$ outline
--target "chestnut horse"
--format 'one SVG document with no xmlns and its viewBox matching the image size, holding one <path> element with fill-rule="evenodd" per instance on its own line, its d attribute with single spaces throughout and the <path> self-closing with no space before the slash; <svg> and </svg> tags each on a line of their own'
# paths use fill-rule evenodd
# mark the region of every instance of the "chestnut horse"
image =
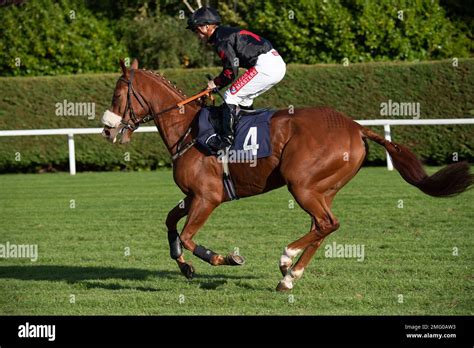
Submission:
<svg viewBox="0 0 474 348">
<path fill-rule="evenodd" d="M 302 108 L 290 113 L 286 110 L 278 110 L 271 119 L 270 129 L 272 148 L 272 156 L 258 160 L 256 166 L 251 166 L 247 163 L 230 163 L 229 167 L 238 197 L 242 198 L 261 194 L 286 185 L 300 206 L 310 215 L 312 222 L 310 230 L 299 239 L 287 245 L 280 259 L 280 269 L 283 276 L 277 287 L 279 291 L 292 289 L 294 281 L 300 278 L 311 259 L 326 237 L 339 228 L 339 222 L 330 209 L 336 193 L 357 174 L 367 154 L 367 138 L 385 147 L 392 159 L 394 165 L 405 181 L 431 196 L 451 196 L 467 190 L 474 183 L 474 176 L 469 173 L 469 165 L 465 162 L 451 164 L 431 176 L 427 175 L 417 157 L 406 147 L 386 140 L 379 135 L 355 122 L 350 118 L 330 108 Z M 173 173 L 174 181 L 185 195 L 184 200 L 170 211 L 166 220 L 171 257 L 175 259 L 182 273 L 191 279 L 195 271 L 193 266 L 185 261 L 181 246 L 212 265 L 238 265 L 243 263 L 243 259 L 236 255 L 223 256 L 195 243 L 193 238 L 217 206 L 229 200 L 223 185 L 223 168 L 217 158 L 203 153 L 190 142 L 197 136 L 197 114 L 201 106 L 196 101 L 178 109 L 175 104 L 187 98 L 162 76 L 149 71 L 139 69 L 135 59 L 129 69 L 121 62 L 122 75 L 116 84 L 111 109 L 104 114 L 104 125 L 103 136 L 114 142 L 118 134 L 122 133 L 121 144 L 130 141 L 133 130 L 147 117 L 154 120 L 165 145 L 173 159 Z M 186 215 L 187 219 L 181 234 L 177 234 L 177 222 Z M 184 151 L 180 150 L 183 144 L 189 144 Z M 299 260 L 294 259 L 300 254 Z"/>
</svg>

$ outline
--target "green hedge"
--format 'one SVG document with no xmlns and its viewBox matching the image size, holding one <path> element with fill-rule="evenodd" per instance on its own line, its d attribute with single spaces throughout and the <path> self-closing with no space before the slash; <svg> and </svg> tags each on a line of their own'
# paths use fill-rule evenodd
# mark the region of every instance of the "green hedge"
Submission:
<svg viewBox="0 0 474 348">
<path fill-rule="evenodd" d="M 83 1 L 73 0 L 60 0 L 56 1 L 42 0 L 31 0 L 18 5 L 0 6 L 0 17 L 2 21 L 0 27 L 0 76 L 51 75 L 113 71 L 115 64 L 115 56 L 127 56 L 127 50 L 113 30 L 113 22 L 104 18 L 98 19 L 91 10 L 86 8 Z"/>
<path fill-rule="evenodd" d="M 386 0 L 382 1 L 352 0 L 317 1 L 272 0 L 259 2 L 252 1 L 244 2 L 248 8 L 249 15 L 245 16 L 252 29 L 269 39 L 287 61 L 310 64 L 339 62 L 346 57 L 352 62 L 361 62 L 395 60 L 428 60 L 455 57 L 469 57 L 472 44 L 464 32 L 446 17 L 445 11 L 438 1 L 421 0 L 413 1 Z"/>
<path fill-rule="evenodd" d="M 257 99 L 256 106 L 270 106 L 280 108 L 306 106 L 331 106 L 357 119 L 385 118 L 380 115 L 380 104 L 389 100 L 400 102 L 419 102 L 421 106 L 421 118 L 451 118 L 474 117 L 474 59 L 459 60 L 459 67 L 453 67 L 451 60 L 419 63 L 383 63 L 357 64 L 344 67 L 340 65 L 290 65 L 285 79 L 277 86 Z M 20 129 L 86 127 L 100 127 L 100 116 L 109 105 L 118 73 L 86 75 L 47 77 L 12 77 L 0 78 L 0 129 Z M 152 169 L 170 164 L 169 156 L 157 133 L 135 134 L 132 144 L 126 146 L 110 145 L 98 135 L 76 136 L 76 157 L 78 170 Z M 410 146 L 428 164 L 441 164 L 451 162 L 454 151 L 460 159 L 474 160 L 474 126 L 396 126 L 392 128 L 393 140 Z M 67 170 L 68 164 L 66 136 L 43 136 L 39 137 L 0 137 L 0 172 L 38 171 L 45 168 Z M 204 87 L 206 72 L 217 73 L 219 69 L 201 69 L 181 70 L 163 70 L 164 74 L 190 95 Z M 64 101 L 96 103 L 96 117 L 92 120 L 82 117 L 57 117 L 55 104 Z M 384 164 L 385 155 L 382 147 L 372 143 L 368 163 Z M 130 161 L 125 161 L 126 152 L 130 153 Z M 379 133 L 383 131 L 382 127 L 374 127 Z"/>
<path fill-rule="evenodd" d="M 0 6 L 0 76 L 35 76 L 114 71 L 114 59 L 118 56 L 135 56 L 152 68 L 191 68 L 219 65 L 219 59 L 210 46 L 200 44 L 197 36 L 185 29 L 188 12 L 183 2 L 175 0 L 131 0 L 123 1 L 101 0 L 39 0 L 17 1 L 0 1 L 10 5 Z M 447 59 L 453 57 L 472 57 L 474 52 L 471 17 L 473 6 L 467 2 L 436 0 L 329 0 L 238 0 L 207 0 L 206 3 L 218 8 L 225 24 L 248 29 L 269 39 L 287 62 L 308 64 L 339 63 L 346 58 L 352 63 L 361 62 L 397 60 L 405 61 Z"/>
</svg>

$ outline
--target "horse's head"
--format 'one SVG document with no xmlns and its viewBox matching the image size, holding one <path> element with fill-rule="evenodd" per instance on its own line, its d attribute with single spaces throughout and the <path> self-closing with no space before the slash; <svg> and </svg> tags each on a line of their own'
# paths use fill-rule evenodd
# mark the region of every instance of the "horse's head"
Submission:
<svg viewBox="0 0 474 348">
<path fill-rule="evenodd" d="M 122 75 L 117 82 L 115 88 L 112 100 L 112 104 L 110 109 L 105 111 L 102 120 L 104 127 L 102 134 L 106 139 L 115 143 L 120 134 L 120 143 L 123 144 L 130 142 L 133 131 L 137 129 L 142 118 L 148 114 L 151 110 L 136 87 L 137 83 L 134 80 L 135 72 L 138 67 L 138 61 L 134 59 L 129 70 L 121 59 L 120 64 L 122 71 Z"/>
</svg>

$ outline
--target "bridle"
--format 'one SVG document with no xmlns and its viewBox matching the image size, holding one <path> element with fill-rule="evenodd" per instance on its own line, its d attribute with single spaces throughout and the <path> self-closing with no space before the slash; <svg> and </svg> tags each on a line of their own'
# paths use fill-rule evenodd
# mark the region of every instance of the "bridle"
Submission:
<svg viewBox="0 0 474 348">
<path fill-rule="evenodd" d="M 128 87 L 127 96 L 127 100 L 125 109 L 122 116 L 121 124 L 124 125 L 124 129 L 127 129 L 133 132 L 138 129 L 140 123 L 144 123 L 149 121 L 154 118 L 154 113 L 152 109 L 145 100 L 141 94 L 134 89 L 133 85 L 133 81 L 135 69 L 130 69 L 130 73 L 128 81 L 123 75 L 118 79 L 126 83 Z M 142 108 L 145 109 L 145 104 L 147 104 L 148 111 L 145 117 L 138 119 L 133 108 L 131 100 L 132 99 L 132 95 L 136 98 Z M 129 116 L 128 120 L 124 122 L 127 111 Z M 153 115 L 150 118 L 150 112 Z"/>
<path fill-rule="evenodd" d="M 165 113 L 181 107 L 197 98 L 194 98 L 200 96 L 197 95 L 182 102 L 178 103 L 159 112 L 155 113 L 149 104 L 144 99 L 140 92 L 136 91 L 133 86 L 133 80 L 135 69 L 130 69 L 130 73 L 128 81 L 123 75 L 119 80 L 124 82 L 128 85 L 127 98 L 127 103 L 124 111 L 122 117 L 121 124 L 124 125 L 124 128 L 134 131 L 138 128 L 141 123 L 146 123 Z M 145 109 L 144 103 L 147 105 L 148 111 L 146 115 L 139 120 L 135 113 L 131 101 L 132 95 L 136 98 L 142 108 Z M 129 111 L 129 118 L 126 122 L 124 121 L 127 111 Z M 131 120 L 134 123 L 130 123 Z"/>
<path fill-rule="evenodd" d="M 180 107 L 192 100 L 194 100 L 194 97 L 186 100 L 186 101 L 176 104 L 157 113 L 154 112 L 153 109 L 143 97 L 140 92 L 136 91 L 133 85 L 133 81 L 135 69 L 130 69 L 129 79 L 128 80 L 122 75 L 119 80 L 124 82 L 128 85 L 127 98 L 127 103 L 120 122 L 123 126 L 122 132 L 127 129 L 133 132 L 138 129 L 140 124 L 148 122 L 163 114 Z M 178 140 L 176 153 L 172 157 L 173 161 L 182 155 L 196 143 L 196 139 L 193 139 L 183 147 L 183 144 L 185 140 L 191 132 L 192 128 L 190 126 L 183 136 Z M 145 109 L 145 103 L 148 111 L 144 117 L 140 119 L 137 117 L 132 105 L 132 95 L 136 98 L 142 108 Z M 129 118 L 125 121 L 125 117 L 128 111 Z"/>
</svg>

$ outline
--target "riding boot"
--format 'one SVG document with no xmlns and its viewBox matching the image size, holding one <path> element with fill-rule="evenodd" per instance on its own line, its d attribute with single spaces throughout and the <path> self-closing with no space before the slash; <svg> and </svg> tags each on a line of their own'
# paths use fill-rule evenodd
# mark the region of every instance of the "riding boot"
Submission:
<svg viewBox="0 0 474 348">
<path fill-rule="evenodd" d="M 236 109 L 237 105 L 230 104 L 226 105 L 222 105 L 222 123 L 220 132 L 219 137 L 215 137 L 210 140 L 208 144 L 212 147 L 217 150 L 223 150 L 228 147 L 231 146 L 234 140 L 234 128 L 233 130 Z"/>
<path fill-rule="evenodd" d="M 222 128 L 221 139 L 224 144 L 221 148 L 224 148 L 232 145 L 234 140 L 234 122 L 236 111 L 237 105 L 229 104 L 228 103 L 228 107 L 223 107 L 222 122 Z"/>
</svg>

